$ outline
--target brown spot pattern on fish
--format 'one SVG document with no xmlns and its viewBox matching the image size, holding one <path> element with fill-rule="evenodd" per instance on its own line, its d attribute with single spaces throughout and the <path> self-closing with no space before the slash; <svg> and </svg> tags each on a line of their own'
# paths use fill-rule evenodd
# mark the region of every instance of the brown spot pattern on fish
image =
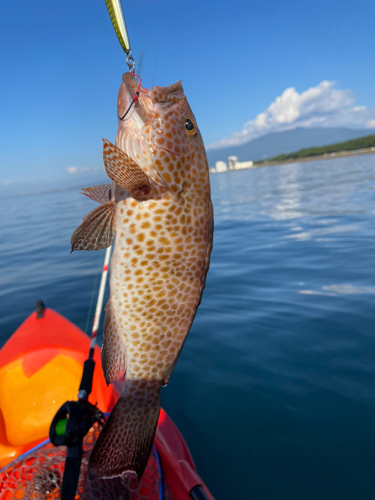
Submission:
<svg viewBox="0 0 375 500">
<path fill-rule="evenodd" d="M 111 299 L 118 314 L 118 320 L 127 348 L 127 377 L 161 380 L 175 358 L 189 329 L 199 303 L 204 284 L 207 265 L 207 255 L 210 251 L 211 207 L 208 201 L 201 206 L 194 204 L 194 196 L 180 196 L 179 201 L 169 200 L 160 200 L 136 205 L 129 217 L 128 228 L 134 228 L 133 238 L 127 238 L 123 252 L 115 250 L 112 262 L 113 267 L 119 259 L 124 264 L 116 269 L 116 277 L 111 276 Z M 118 204 L 126 208 L 131 201 L 127 199 Z M 122 221 L 118 221 L 119 228 L 125 226 Z"/>
<path fill-rule="evenodd" d="M 105 309 L 106 312 L 104 322 L 103 329 L 106 333 L 106 341 L 103 345 L 101 357 L 102 368 L 107 385 L 121 377 L 126 372 L 126 347 L 119 331 L 116 317 L 111 305 L 111 299 L 109 299 Z"/>
<path fill-rule="evenodd" d="M 159 389 L 172 372 L 194 318 L 204 288 L 212 245 L 213 219 L 208 168 L 203 142 L 193 114 L 184 95 L 181 81 L 165 88 L 155 87 L 151 90 L 142 89 L 139 99 L 125 119 L 119 123 L 116 147 L 105 140 L 103 156 L 107 172 L 113 182 L 112 188 L 117 231 L 116 242 L 111 262 L 110 295 L 105 317 L 102 361 L 107 384 L 119 377 L 126 368 L 126 379 L 123 393 L 108 421 L 90 459 L 91 474 L 96 477 L 109 477 L 133 470 L 141 478 L 150 451 L 159 411 Z M 118 98 L 118 115 L 122 116 L 138 85 L 132 74 L 125 74 Z"/>
<path fill-rule="evenodd" d="M 151 451 L 160 411 L 160 383 L 154 381 L 136 380 L 126 381 L 123 392 L 112 411 L 95 445 L 90 458 L 91 466 L 89 472 L 90 479 L 100 478 L 112 478 L 128 472 L 136 474 L 139 482 L 147 465 Z M 127 443 L 126 449 L 122 443 Z"/>
</svg>

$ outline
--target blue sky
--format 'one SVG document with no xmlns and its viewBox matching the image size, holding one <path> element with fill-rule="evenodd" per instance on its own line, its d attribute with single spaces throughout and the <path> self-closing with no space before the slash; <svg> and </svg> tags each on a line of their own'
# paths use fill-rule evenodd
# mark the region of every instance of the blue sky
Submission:
<svg viewBox="0 0 375 500">
<path fill-rule="evenodd" d="M 123 0 L 133 54 L 137 62 L 143 50 L 142 75 L 144 86 L 167 85 L 181 79 L 207 146 L 236 144 L 271 131 L 300 126 L 332 126 L 375 127 L 375 32 L 374 27 L 375 5 L 374 1 L 298 0 L 251 0 L 211 1 L 143 0 L 138 3 Z M 116 100 L 122 73 L 126 70 L 125 57 L 115 35 L 103 0 L 68 0 L 51 2 L 46 0 L 23 0 L 19 2 L 2 2 L 0 9 L 1 113 L 0 186 L 7 188 L 20 182 L 38 184 L 57 182 L 64 186 L 73 179 L 102 175 L 101 137 L 114 141 L 117 127 Z"/>
</svg>

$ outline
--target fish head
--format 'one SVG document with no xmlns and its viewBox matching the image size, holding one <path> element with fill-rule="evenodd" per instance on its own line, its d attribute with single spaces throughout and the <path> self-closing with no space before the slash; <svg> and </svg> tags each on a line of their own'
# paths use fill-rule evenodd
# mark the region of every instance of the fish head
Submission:
<svg viewBox="0 0 375 500">
<path fill-rule="evenodd" d="M 159 184 L 167 186 L 176 194 L 192 182 L 193 173 L 199 176 L 199 170 L 207 171 L 206 155 L 202 138 L 197 125 L 196 119 L 185 97 L 181 81 L 166 87 L 156 86 L 149 90 L 141 87 L 135 77 L 130 73 L 126 73 L 123 77 L 123 82 L 120 88 L 118 102 L 119 129 L 116 144 L 142 168 L 153 180 Z M 139 91 L 138 99 L 132 104 L 135 93 Z M 128 111 L 126 118 L 120 118 Z"/>
</svg>

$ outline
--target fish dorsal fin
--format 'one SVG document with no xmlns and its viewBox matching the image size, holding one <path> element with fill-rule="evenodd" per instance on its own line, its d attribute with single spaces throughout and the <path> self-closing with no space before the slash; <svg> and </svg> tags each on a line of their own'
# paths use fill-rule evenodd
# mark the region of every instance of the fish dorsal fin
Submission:
<svg viewBox="0 0 375 500">
<path fill-rule="evenodd" d="M 109 184 L 103 184 L 101 185 L 94 186 L 87 188 L 82 188 L 80 193 L 99 203 L 102 204 L 110 200 L 111 189 L 111 185 Z"/>
<path fill-rule="evenodd" d="M 89 214 L 84 217 L 82 222 L 74 232 L 71 238 L 71 251 L 78 250 L 100 250 L 109 247 L 113 241 L 115 233 L 115 219 L 114 215 L 115 203 L 112 201 L 107 201 L 94 209 Z"/>
<path fill-rule="evenodd" d="M 119 327 L 114 310 L 112 306 L 111 298 L 110 297 L 105 308 L 105 316 L 103 330 L 103 342 L 101 355 L 101 359 L 103 372 L 107 385 L 108 385 L 122 376 L 126 370 L 126 351 L 123 338 L 120 333 Z"/>
<path fill-rule="evenodd" d="M 140 190 L 148 190 L 150 187 L 150 181 L 148 177 L 138 165 L 127 155 L 120 149 L 107 140 L 103 138 L 103 158 L 106 171 L 109 178 L 117 184 L 131 193 Z"/>
</svg>

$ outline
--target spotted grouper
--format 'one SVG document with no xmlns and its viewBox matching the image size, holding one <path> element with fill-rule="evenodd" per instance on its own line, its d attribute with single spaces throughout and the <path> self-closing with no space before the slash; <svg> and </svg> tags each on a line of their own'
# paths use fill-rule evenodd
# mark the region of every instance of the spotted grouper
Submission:
<svg viewBox="0 0 375 500">
<path fill-rule="evenodd" d="M 89 473 L 91 478 L 109 478 L 128 473 L 136 474 L 140 481 L 150 455 L 159 415 L 161 387 L 166 384 L 175 366 L 201 300 L 207 274 L 212 246 L 213 218 L 208 167 L 204 145 L 194 116 L 187 101 L 180 81 L 167 87 L 154 87 L 150 90 L 140 87 L 134 75 L 125 73 L 118 97 L 118 110 L 119 127 L 115 145 L 104 139 L 103 159 L 106 171 L 113 184 L 83 189 L 83 193 L 101 204 L 87 215 L 71 237 L 72 250 L 98 250 L 110 246 L 116 232 L 116 239 L 110 269 L 110 297 L 106 306 L 102 353 L 102 366 L 107 385 L 126 373 L 124 388 L 101 433 L 91 455 Z"/>
</svg>

